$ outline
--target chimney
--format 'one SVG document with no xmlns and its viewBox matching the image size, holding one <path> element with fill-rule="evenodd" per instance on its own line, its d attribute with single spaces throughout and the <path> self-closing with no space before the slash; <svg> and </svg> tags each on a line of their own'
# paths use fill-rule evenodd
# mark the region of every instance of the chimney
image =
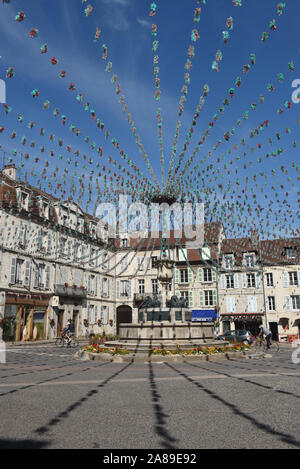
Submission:
<svg viewBox="0 0 300 469">
<path fill-rule="evenodd" d="M 259 243 L 259 235 L 257 229 L 251 229 L 251 242 L 254 248 L 258 249 Z"/>
<path fill-rule="evenodd" d="M 15 164 L 7 164 L 9 165 L 5 165 L 3 171 L 2 169 L 2 174 L 6 175 L 6 176 L 15 181 L 16 181 L 16 169 Z"/>
</svg>

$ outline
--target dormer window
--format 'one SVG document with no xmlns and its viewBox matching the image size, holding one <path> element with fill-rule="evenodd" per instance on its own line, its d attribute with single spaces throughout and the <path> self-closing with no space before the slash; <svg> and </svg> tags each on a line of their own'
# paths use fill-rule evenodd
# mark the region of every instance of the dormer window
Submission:
<svg viewBox="0 0 300 469">
<path fill-rule="evenodd" d="M 28 210 L 29 200 L 29 194 L 24 191 L 23 191 L 20 189 L 18 189 L 17 192 L 17 194 L 19 206 L 21 209 Z"/>
<path fill-rule="evenodd" d="M 290 248 L 286 248 L 286 256 L 288 259 L 292 259 L 296 258 L 296 249 L 293 247 L 288 247 Z"/>
<path fill-rule="evenodd" d="M 248 254 L 245 256 L 246 266 L 249 268 L 254 268 L 254 255 L 252 254 Z"/>
<path fill-rule="evenodd" d="M 49 219 L 49 203 L 45 201 L 42 200 L 40 203 L 40 215 L 45 218 L 48 219 Z"/>
<path fill-rule="evenodd" d="M 232 269 L 233 267 L 233 256 L 231 255 L 226 255 L 225 258 L 225 268 L 228 269 Z"/>
</svg>

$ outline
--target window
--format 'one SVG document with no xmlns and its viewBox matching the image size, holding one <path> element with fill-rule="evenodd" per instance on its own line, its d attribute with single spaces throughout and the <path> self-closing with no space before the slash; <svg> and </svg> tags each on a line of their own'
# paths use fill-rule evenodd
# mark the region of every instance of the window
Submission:
<svg viewBox="0 0 300 469">
<path fill-rule="evenodd" d="M 294 248 L 286 248 L 286 256 L 287 258 L 292 259 L 296 257 L 296 249 Z"/>
<path fill-rule="evenodd" d="M 188 305 L 189 296 L 189 292 L 187 291 L 180 291 L 180 297 L 185 299 L 187 302 Z"/>
<path fill-rule="evenodd" d="M 94 317 L 94 305 L 89 305 L 88 310 L 88 321 L 90 324 L 93 323 Z"/>
<path fill-rule="evenodd" d="M 63 225 L 66 226 L 67 226 L 68 222 L 68 216 L 67 215 L 63 215 L 62 220 L 63 218 Z"/>
<path fill-rule="evenodd" d="M 255 287 L 256 285 L 255 278 L 255 274 L 253 273 L 249 273 L 251 274 L 247 274 L 247 287 L 250 288 Z"/>
<path fill-rule="evenodd" d="M 138 259 L 138 270 L 143 270 L 144 268 L 144 258 L 140 257 Z"/>
<path fill-rule="evenodd" d="M 108 279 L 106 278 L 102 278 L 102 296 L 108 296 Z"/>
<path fill-rule="evenodd" d="M 75 243 L 74 248 L 74 259 L 77 263 L 79 260 L 79 243 L 77 243 L 79 242 Z"/>
<path fill-rule="evenodd" d="M 289 272 L 289 285 L 294 286 L 298 286 L 298 279 L 297 272 Z"/>
<path fill-rule="evenodd" d="M 212 306 L 214 305 L 213 296 L 213 291 L 211 290 L 205 290 L 204 293 L 204 298 L 205 306 Z"/>
<path fill-rule="evenodd" d="M 59 254 L 61 257 L 65 257 L 66 255 L 66 239 L 64 238 L 60 238 L 59 241 Z"/>
<path fill-rule="evenodd" d="M 95 276 L 91 275 L 89 275 L 88 278 L 88 293 L 92 295 L 96 294 L 95 293 L 94 284 L 95 286 Z"/>
<path fill-rule="evenodd" d="M 275 311 L 275 297 L 273 296 L 268 296 L 268 302 L 269 310 L 271 311 Z"/>
<path fill-rule="evenodd" d="M 153 294 L 157 294 L 158 292 L 158 280 L 156 279 L 152 279 L 152 292 Z"/>
<path fill-rule="evenodd" d="M 180 269 L 180 283 L 188 283 L 188 270 L 186 269 Z"/>
<path fill-rule="evenodd" d="M 151 259 L 151 268 L 156 268 L 157 256 L 152 256 Z"/>
<path fill-rule="evenodd" d="M 254 296 L 248 296 L 248 312 L 257 312 L 257 298 Z"/>
<path fill-rule="evenodd" d="M 212 282 L 212 273 L 211 269 L 207 268 L 204 268 L 203 271 L 203 281 L 206 282 Z"/>
<path fill-rule="evenodd" d="M 36 267 L 35 271 L 35 275 L 34 288 L 44 288 L 44 282 L 43 284 L 44 277 L 45 264 L 38 264 Z"/>
<path fill-rule="evenodd" d="M 25 248 L 26 244 L 26 233 L 27 227 L 23 224 L 21 224 L 19 228 L 19 238 L 18 240 L 19 246 Z"/>
<path fill-rule="evenodd" d="M 251 255 L 247 255 L 245 256 L 246 262 L 246 266 L 250 268 L 253 268 L 254 266 L 254 256 L 252 253 Z"/>
<path fill-rule="evenodd" d="M 138 290 L 139 294 L 144 294 L 145 292 L 145 284 L 144 280 L 139 280 L 138 283 Z"/>
<path fill-rule="evenodd" d="M 121 297 L 123 296 L 124 298 L 124 296 L 128 297 L 129 295 L 129 283 L 126 279 L 125 281 L 121 281 Z"/>
<path fill-rule="evenodd" d="M 225 256 L 225 268 L 228 269 L 232 269 L 233 267 L 233 257 L 231 256 Z"/>
<path fill-rule="evenodd" d="M 23 260 L 17 259 L 16 265 L 16 269 L 15 284 L 21 285 L 22 283 L 22 270 Z"/>
<path fill-rule="evenodd" d="M 90 254 L 90 266 L 95 266 L 96 264 L 96 249 L 92 248 L 91 247 Z"/>
<path fill-rule="evenodd" d="M 125 248 L 126 247 L 128 247 L 128 239 L 127 238 L 123 238 L 121 241 L 121 246 Z"/>
<path fill-rule="evenodd" d="M 295 310 L 299 310 L 300 308 L 300 295 L 295 295 L 291 296 L 292 305 L 292 309 Z"/>
<path fill-rule="evenodd" d="M 274 286 L 273 279 L 273 274 L 271 273 L 267 273 L 266 276 L 267 285 L 268 287 L 272 287 Z"/>
<path fill-rule="evenodd" d="M 229 288 L 234 288 L 234 275 L 226 275 L 226 288 L 231 289 Z"/>
</svg>

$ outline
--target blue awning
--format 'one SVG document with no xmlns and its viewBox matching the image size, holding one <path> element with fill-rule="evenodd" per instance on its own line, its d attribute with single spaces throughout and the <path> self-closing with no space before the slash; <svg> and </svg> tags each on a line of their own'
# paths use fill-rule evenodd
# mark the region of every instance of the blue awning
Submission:
<svg viewBox="0 0 300 469">
<path fill-rule="evenodd" d="M 217 315 L 216 310 L 192 310 L 192 322 L 212 322 L 217 319 Z"/>
</svg>

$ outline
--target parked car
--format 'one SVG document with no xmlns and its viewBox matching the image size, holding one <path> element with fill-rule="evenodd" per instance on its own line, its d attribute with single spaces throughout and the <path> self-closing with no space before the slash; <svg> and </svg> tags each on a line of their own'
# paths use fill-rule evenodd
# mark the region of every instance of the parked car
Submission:
<svg viewBox="0 0 300 469">
<path fill-rule="evenodd" d="M 219 340 L 233 341 L 236 340 L 237 342 L 241 342 L 245 344 L 252 344 L 253 341 L 252 336 L 250 332 L 246 330 L 233 330 L 225 333 L 226 334 L 218 335 L 217 338 Z"/>
</svg>

